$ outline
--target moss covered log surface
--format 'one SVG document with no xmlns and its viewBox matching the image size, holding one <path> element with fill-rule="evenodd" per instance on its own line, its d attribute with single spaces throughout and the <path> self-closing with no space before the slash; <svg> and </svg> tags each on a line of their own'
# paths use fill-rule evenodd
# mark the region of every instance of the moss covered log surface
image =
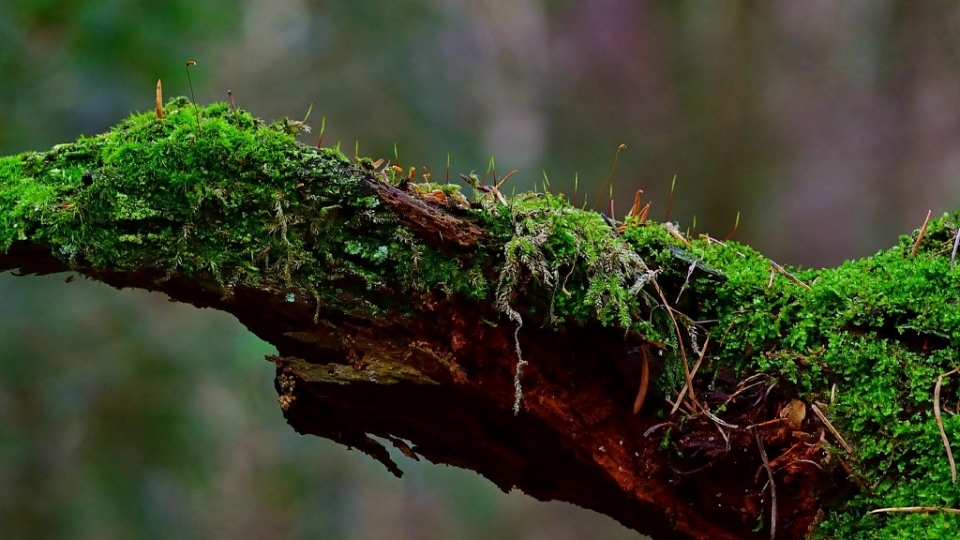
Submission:
<svg viewBox="0 0 960 540">
<path fill-rule="evenodd" d="M 506 490 L 516 487 L 537 498 L 565 500 L 603 513 L 656 538 L 768 538 L 776 499 L 776 538 L 956 538 L 960 533 L 960 497 L 934 411 L 937 378 L 955 369 L 960 338 L 960 271 L 950 263 L 959 215 L 933 220 L 914 251 L 919 231 L 872 257 L 824 270 L 783 269 L 744 245 L 686 236 L 667 223 L 611 223 L 599 214 L 572 207 L 561 195 L 526 193 L 504 200 L 488 190 L 461 196 L 455 187 L 422 183 L 384 162 L 347 158 L 335 149 L 301 146 L 293 136 L 303 125 L 287 120 L 266 124 L 223 103 L 200 108 L 178 98 L 156 114 L 134 115 L 106 134 L 0 160 L 0 269 L 40 274 L 71 271 L 112 285 L 162 291 L 176 300 L 227 311 L 278 349 L 276 387 L 284 416 L 297 431 L 325 437 L 365 452 L 400 474 L 381 442 L 393 443 L 407 456 L 473 469 Z M 943 376 L 939 396 L 944 436 L 960 445 L 957 374 Z M 650 387 L 638 415 L 632 411 L 646 373 Z M 924 511 L 867 513 L 878 508 L 925 507 Z"/>
</svg>

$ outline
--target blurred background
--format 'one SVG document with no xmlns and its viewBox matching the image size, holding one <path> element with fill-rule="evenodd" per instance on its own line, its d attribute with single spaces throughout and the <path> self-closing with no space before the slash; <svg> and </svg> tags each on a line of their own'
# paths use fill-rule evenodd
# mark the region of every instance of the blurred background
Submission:
<svg viewBox="0 0 960 540">
<path fill-rule="evenodd" d="M 741 214 L 737 238 L 785 265 L 828 266 L 874 253 L 921 225 L 928 208 L 936 215 L 960 208 L 960 6 L 948 1 L 866 0 L 832 1 L 502 0 L 332 1 L 280 0 L 68 0 L 0 0 L 0 155 L 34 150 L 104 131 L 131 112 L 151 110 L 158 77 L 168 97 L 190 93 L 183 67 L 190 58 L 199 64 L 191 72 L 198 102 L 224 100 L 231 89 L 240 106 L 267 120 L 283 116 L 302 118 L 313 103 L 311 144 L 325 115 L 325 146 L 340 142 L 345 153 L 392 158 L 395 144 L 403 166 L 429 167 L 434 180 L 443 178 L 448 153 L 453 173 L 483 172 L 493 154 L 500 174 L 519 169 L 503 190 L 529 190 L 547 174 L 554 189 L 571 194 L 576 174 L 580 193 L 606 206 L 609 193 L 596 193 L 623 143 L 613 183 L 618 216 L 626 212 L 637 189 L 654 202 L 651 217 L 663 220 L 672 177 L 677 176 L 673 221 L 722 238 Z M 129 538 L 522 539 L 637 538 L 610 519 L 560 503 L 540 503 L 517 493 L 506 495 L 473 473 L 396 458 L 408 475 L 397 481 L 376 463 L 323 440 L 297 437 L 283 422 L 272 386 L 273 367 L 261 358 L 272 350 L 223 314 L 170 303 L 158 295 L 113 289 L 81 280 L 67 285 L 63 276 L 20 278 L 0 274 L 0 538 Z"/>
</svg>

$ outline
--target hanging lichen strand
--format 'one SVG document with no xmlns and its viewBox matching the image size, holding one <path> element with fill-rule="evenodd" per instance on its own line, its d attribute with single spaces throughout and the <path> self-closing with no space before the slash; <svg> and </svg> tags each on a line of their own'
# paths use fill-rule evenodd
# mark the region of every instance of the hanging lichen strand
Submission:
<svg viewBox="0 0 960 540">
<path fill-rule="evenodd" d="M 890 250 L 828 270 L 798 270 L 782 267 L 740 244 L 684 235 L 676 227 L 633 218 L 623 225 L 571 205 L 562 194 L 526 193 L 508 199 L 486 188 L 467 201 L 456 187 L 423 182 L 381 160 L 348 159 L 336 149 L 302 146 L 294 139 L 303 122 L 284 120 L 266 124 L 223 103 L 200 108 L 179 97 L 156 112 L 132 116 L 107 133 L 39 152 L 0 158 L 0 252 L 22 242 L 45 246 L 67 264 L 120 271 L 150 270 L 166 276 L 189 275 L 224 297 L 240 285 L 277 293 L 287 300 L 371 314 L 415 308 L 395 302 L 383 307 L 380 290 L 440 295 L 491 305 L 515 331 L 516 396 L 502 408 L 523 411 L 523 324 L 552 328 L 589 323 L 618 327 L 663 364 L 642 414 L 662 414 L 669 427 L 649 432 L 671 459 L 687 459 L 684 435 L 700 423 L 745 451 L 770 454 L 761 462 L 772 479 L 757 528 L 769 529 L 774 487 L 817 469 L 847 480 L 853 488 L 818 502 L 823 511 L 812 536 L 835 538 L 955 538 L 960 532 L 960 489 L 953 483 L 946 445 L 960 441 L 956 375 L 960 345 L 960 271 L 950 262 L 959 216 L 944 216 Z M 742 397 L 778 396 L 782 417 L 771 423 L 747 412 Z M 402 213 L 409 202 L 443 223 L 437 228 Z M 788 442 L 770 445 L 773 428 Z M 726 453 L 707 460 L 721 463 Z"/>
</svg>

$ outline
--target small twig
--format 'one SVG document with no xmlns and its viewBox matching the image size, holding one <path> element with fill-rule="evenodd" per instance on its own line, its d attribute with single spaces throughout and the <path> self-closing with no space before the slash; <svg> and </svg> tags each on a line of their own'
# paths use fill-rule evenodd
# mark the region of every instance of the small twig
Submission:
<svg viewBox="0 0 960 540">
<path fill-rule="evenodd" d="M 673 422 L 664 422 L 662 423 L 656 424 L 647 429 L 643 434 L 644 437 L 649 437 L 654 431 L 663 427 L 671 427 L 676 424 Z"/>
<path fill-rule="evenodd" d="M 754 428 L 765 427 L 769 425 L 777 424 L 785 422 L 787 420 L 784 418 L 775 418 L 770 420 L 769 420 L 747 426 L 749 428 Z"/>
<path fill-rule="evenodd" d="M 645 400 L 649 385 L 649 380 L 650 376 L 649 369 L 649 361 L 645 349 L 642 345 L 640 348 L 641 362 L 641 380 L 640 385 L 633 408 L 633 414 L 637 414 L 641 409 Z"/>
<path fill-rule="evenodd" d="M 677 338 L 677 345 L 679 349 L 684 370 L 686 384 L 689 388 L 690 397 L 696 408 L 702 408 L 696 398 L 693 388 L 691 373 L 682 340 L 682 335 L 678 324 L 670 306 L 662 290 L 655 279 L 652 282 L 673 324 Z M 674 414 L 683 400 L 678 399 L 670 414 Z"/>
<path fill-rule="evenodd" d="M 738 396 L 742 393 L 755 387 L 760 385 L 765 384 L 765 381 L 758 381 L 758 382 L 750 384 L 739 389 L 728 397 L 723 404 L 724 406 L 732 402 Z M 740 383 L 741 385 L 744 383 Z"/>
<path fill-rule="evenodd" d="M 706 239 L 708 243 L 713 243 L 719 245 L 723 247 L 726 247 L 726 243 L 720 240 L 714 238 L 706 234 L 702 234 L 701 236 Z"/>
<path fill-rule="evenodd" d="M 791 465 L 799 463 L 805 463 L 811 465 L 822 471 L 823 469 L 821 465 L 811 460 L 805 459 L 798 459 L 791 462 L 785 464 L 782 468 L 785 468 Z"/>
<path fill-rule="evenodd" d="M 932 210 L 928 210 L 926 217 L 920 230 L 916 241 L 911 251 L 911 256 L 916 256 L 918 252 L 920 244 L 922 240 L 925 235 L 927 228 L 932 212 Z"/>
<path fill-rule="evenodd" d="M 953 484 L 957 484 L 957 474 L 956 465 L 948 438 L 942 421 L 940 407 L 940 392 L 944 376 L 950 376 L 958 370 L 954 370 L 950 372 L 939 376 L 935 385 L 933 397 L 934 401 L 933 407 L 935 419 L 946 451 L 950 469 L 952 482 Z"/>
<path fill-rule="evenodd" d="M 775 380 L 771 385 L 767 387 L 767 389 L 762 396 L 761 396 L 753 403 L 753 407 L 755 407 L 761 403 L 766 401 L 773 389 L 777 386 L 778 382 Z"/>
<path fill-rule="evenodd" d="M 889 513 L 937 513 L 939 512 L 955 514 L 960 514 L 960 509 L 947 508 L 923 506 L 915 506 L 913 507 L 896 507 L 876 509 L 868 512 L 868 514 Z"/>
<path fill-rule="evenodd" d="M 664 397 L 665 402 L 672 407 L 679 406 L 676 404 L 683 405 L 690 416 L 696 414 L 696 410 L 693 407 L 689 402 L 689 400 L 679 401 L 675 403 L 668 397 Z"/>
<path fill-rule="evenodd" d="M 771 517 L 770 536 L 771 540 L 775 539 L 776 532 L 777 510 L 776 487 L 772 470 L 758 431 L 753 429 L 756 440 L 764 466 L 768 474 L 771 494 Z"/>
<path fill-rule="evenodd" d="M 700 411 L 706 416 L 715 423 L 720 425 L 729 429 L 739 429 L 739 425 L 727 423 L 715 415 L 710 412 L 706 407 L 701 406 Z"/>
<path fill-rule="evenodd" d="M 731 448 L 730 443 L 730 439 L 729 434 L 722 429 L 720 425 L 715 423 L 714 426 L 724 439 L 726 447 L 724 452 L 729 452 Z"/>
<path fill-rule="evenodd" d="M 821 410 L 814 404 L 809 405 L 813 411 L 839 442 L 846 452 L 849 454 L 853 454 L 853 449 L 844 439 L 836 429 L 829 421 Z"/>
<path fill-rule="evenodd" d="M 723 247 L 727 247 L 727 244 L 723 241 L 713 238 L 705 234 L 701 234 L 701 237 L 707 240 L 708 243 L 713 243 L 719 245 Z M 746 255 L 739 251 L 737 251 L 736 254 L 742 258 L 746 258 Z"/>
<path fill-rule="evenodd" d="M 691 277 L 696 268 L 696 264 L 700 261 L 696 259 L 691 262 L 691 263 L 688 269 L 684 283 L 682 285 L 675 301 L 675 303 L 679 303 L 681 297 L 686 288 L 689 283 Z"/>
<path fill-rule="evenodd" d="M 709 335 L 704 343 L 703 347 L 701 349 L 701 353 L 695 365 L 690 374 L 691 381 L 696 374 L 705 356 L 708 344 L 709 344 Z M 679 394 L 677 399 L 678 403 L 683 400 L 686 393 L 688 389 L 688 385 L 686 383 L 681 390 Z"/>
<path fill-rule="evenodd" d="M 955 264 L 958 247 L 960 247 L 960 224 L 958 224 L 958 229 L 955 238 L 952 251 L 951 258 L 951 270 L 953 269 Z"/>
<path fill-rule="evenodd" d="M 684 237 L 684 235 L 678 231 L 674 225 L 670 223 L 663 224 L 666 231 L 673 236 L 682 242 L 685 246 L 689 247 L 690 243 L 688 239 Z"/>
<path fill-rule="evenodd" d="M 807 290 L 812 290 L 811 287 L 794 276 L 777 263 L 772 260 L 769 260 L 770 265 L 778 272 L 785 276 L 789 279 Z"/>
</svg>

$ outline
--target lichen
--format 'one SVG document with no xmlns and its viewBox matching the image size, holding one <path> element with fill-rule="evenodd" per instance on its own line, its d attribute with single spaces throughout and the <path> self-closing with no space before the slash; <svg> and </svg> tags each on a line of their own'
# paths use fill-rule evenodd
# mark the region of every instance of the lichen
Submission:
<svg viewBox="0 0 960 540">
<path fill-rule="evenodd" d="M 544 317 L 547 324 L 555 325 L 567 318 L 582 322 L 595 317 L 604 325 L 617 325 L 629 332 L 652 334 L 652 329 L 641 315 L 636 299 L 639 293 L 655 274 L 599 215 L 574 208 L 563 198 L 548 193 L 540 194 L 531 193 L 515 197 L 510 200 L 504 213 L 510 224 L 510 236 L 503 247 L 504 263 L 499 273 L 495 306 L 516 325 L 514 337 L 517 360 L 514 383 L 515 394 L 514 413 L 519 411 L 522 398 L 522 369 L 526 365 L 518 336 L 524 319 L 514 306 L 518 290 L 533 282 L 544 291 L 539 297 L 549 298 L 549 306 Z"/>
</svg>

